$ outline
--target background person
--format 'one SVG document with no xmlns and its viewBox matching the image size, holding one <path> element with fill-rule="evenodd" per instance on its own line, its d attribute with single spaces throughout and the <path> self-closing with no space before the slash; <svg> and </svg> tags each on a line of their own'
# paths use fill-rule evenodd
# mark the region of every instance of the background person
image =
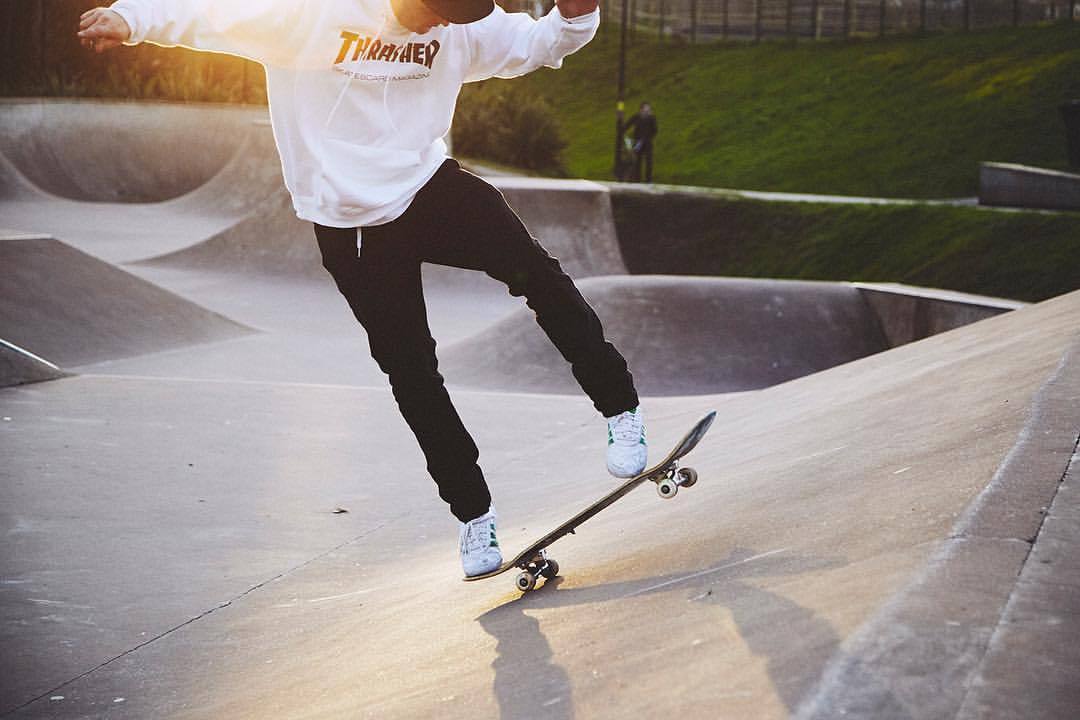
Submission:
<svg viewBox="0 0 1080 720">
<path fill-rule="evenodd" d="M 642 102 L 638 111 L 626 122 L 625 131 L 632 131 L 633 151 L 635 160 L 634 181 L 652 182 L 653 164 L 653 141 L 658 132 L 658 126 L 656 117 L 649 103 Z M 646 172 L 642 175 L 643 164 Z"/>
</svg>

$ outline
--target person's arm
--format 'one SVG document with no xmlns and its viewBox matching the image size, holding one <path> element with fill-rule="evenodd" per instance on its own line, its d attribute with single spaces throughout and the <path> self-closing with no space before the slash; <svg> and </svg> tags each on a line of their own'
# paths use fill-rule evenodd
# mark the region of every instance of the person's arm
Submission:
<svg viewBox="0 0 1080 720">
<path fill-rule="evenodd" d="M 599 10 L 596 0 L 559 0 L 556 8 L 538 21 L 523 13 L 508 14 L 498 6 L 485 19 L 465 26 L 472 56 L 466 81 L 475 81 L 495 77 L 511 78 L 525 74 L 543 66 L 558 68 L 565 57 L 580 49 L 594 37 L 599 25 Z"/>
<path fill-rule="evenodd" d="M 564 18 L 574 18 L 587 15 L 598 9 L 599 5 L 598 0 L 557 0 L 556 5 Z"/>
<path fill-rule="evenodd" d="M 131 34 L 131 28 L 123 17 L 118 13 L 107 8 L 99 7 L 85 12 L 81 15 L 79 30 L 77 34 L 83 47 L 94 50 L 99 53 L 115 48 L 129 41 Z"/>
<path fill-rule="evenodd" d="M 108 8 L 98 7 L 83 14 L 78 35 L 83 45 L 99 52 L 124 44 L 148 42 L 166 46 L 180 45 L 196 49 L 229 53 L 268 63 L 286 63 L 294 53 L 298 40 L 296 33 L 303 0 L 246 0 L 242 2 L 221 2 L 217 0 L 119 0 Z"/>
</svg>

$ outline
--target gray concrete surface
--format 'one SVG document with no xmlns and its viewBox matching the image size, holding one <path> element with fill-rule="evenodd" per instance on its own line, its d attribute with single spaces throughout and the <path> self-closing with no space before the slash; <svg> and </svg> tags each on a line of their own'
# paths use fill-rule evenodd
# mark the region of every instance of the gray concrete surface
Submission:
<svg viewBox="0 0 1080 720">
<path fill-rule="evenodd" d="M 168 292 L 155 285 L 49 237 L 31 238 L 23 236 L 7 238 L 0 235 L 0 264 L 5 270 L 0 276 L 0 337 L 60 366 L 71 367 L 116 358 L 147 354 L 181 346 L 219 341 L 250 333 L 250 329 Z"/>
<path fill-rule="evenodd" d="M 0 102 L 0 223 L 11 230 L 49 234 L 108 262 L 121 263 L 156 256 L 193 245 L 232 227 L 283 186 L 265 109 L 58 100 L 14 101 Z M 32 173 L 39 155 L 48 174 Z M 146 202 L 117 202 L 114 196 L 154 200 Z M 137 188 L 141 189 L 110 192 L 93 188 Z M 72 136 L 94 140 L 71 144 Z"/>
<path fill-rule="evenodd" d="M 225 186 L 206 188 L 206 183 L 236 158 L 238 137 L 246 135 L 252 118 L 265 116 L 265 111 L 249 111 L 211 105 L 154 103 L 150 104 L 107 101 L 48 99 L 0 99 L 0 152 L 22 176 L 47 194 L 72 200 L 120 203 L 143 203 L 168 201 L 198 190 L 225 190 L 236 196 L 242 188 Z M 146 161 L 170 152 L 170 162 L 160 163 Z"/>
<path fill-rule="evenodd" d="M 702 480 L 670 502 L 640 489 L 553 547 L 563 576 L 523 598 L 504 576 L 486 583 L 460 583 L 455 529 L 352 319 L 326 279 L 223 262 L 213 269 L 165 263 L 124 266 L 143 280 L 259 333 L 77 366 L 78 376 L 0 389 L 0 653 L 0 716 L 16 718 L 606 718 L 965 717 L 1069 717 L 1079 680 L 1075 652 L 1075 461 L 1080 424 L 1080 291 L 762 389 L 737 393 L 645 398 L 651 446 L 660 453 L 708 408 L 720 411 L 715 426 L 689 460 Z M 496 390 L 490 377 L 483 389 L 454 385 L 453 396 L 478 442 L 500 515 L 500 540 L 510 552 L 612 487 L 603 469 L 604 424 L 581 395 Z M 443 349 L 484 332 L 521 305 L 484 276 L 432 273 L 428 304 L 434 331 Z M 112 261 L 148 258 L 181 239 L 162 226 L 160 202 L 110 216 L 124 224 L 123 238 L 83 233 L 70 244 Z M 37 220 L 26 203 L 0 201 L 0 212 L 21 208 L 16 230 L 44 232 L 64 213 L 92 212 L 96 204 L 41 197 Z M 705 317 L 664 322 L 663 332 L 689 336 Z M 694 285 L 662 280 L 666 292 L 693 292 Z M 620 281 L 597 278 L 582 284 L 618 288 Z M 198 229 L 174 249 L 204 242 Z"/>
<path fill-rule="evenodd" d="M 853 283 L 876 315 L 889 345 L 893 347 L 929 337 L 1023 307 L 1026 303 L 959 292 L 922 288 L 894 283 Z"/>
<path fill-rule="evenodd" d="M 687 395 L 752 390 L 780 383 L 885 350 L 889 347 L 878 320 L 858 290 L 845 283 L 836 283 L 658 276 L 622 276 L 585 279 L 578 285 L 604 322 L 606 333 L 630 362 L 639 390 L 649 395 Z M 531 311 L 524 307 L 482 332 L 444 349 L 441 364 L 453 382 L 473 387 L 530 392 L 577 392 L 577 385 L 562 357 L 531 318 Z"/>
<path fill-rule="evenodd" d="M 59 367 L 10 342 L 0 339 L 0 387 L 39 382 L 58 379 L 67 375 Z"/>
<path fill-rule="evenodd" d="M 980 164 L 979 185 L 979 201 L 980 205 L 1053 210 L 1080 210 L 1080 175 L 1015 164 L 985 162 Z"/>
</svg>

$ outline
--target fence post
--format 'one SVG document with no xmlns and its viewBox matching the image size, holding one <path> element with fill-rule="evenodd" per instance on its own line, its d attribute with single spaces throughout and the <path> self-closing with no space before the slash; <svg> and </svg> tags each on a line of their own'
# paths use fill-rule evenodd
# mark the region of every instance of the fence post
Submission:
<svg viewBox="0 0 1080 720">
<path fill-rule="evenodd" d="M 662 43 L 664 39 L 665 13 L 666 9 L 665 0 L 659 0 L 658 41 Z"/>
<path fill-rule="evenodd" d="M 722 39 L 726 40 L 729 32 L 729 0 L 722 0 Z"/>
<path fill-rule="evenodd" d="M 690 6 L 691 12 L 691 26 L 690 30 L 691 34 L 691 43 L 695 45 L 697 37 L 697 0 L 691 0 Z"/>
<path fill-rule="evenodd" d="M 45 81 L 48 56 L 47 55 L 48 40 L 47 19 L 47 3 L 43 0 L 38 0 L 41 35 L 41 42 L 40 40 L 41 52 L 39 70 L 37 74 L 40 74 L 41 79 Z"/>
<path fill-rule="evenodd" d="M 754 0 L 754 10 L 755 14 L 754 31 L 753 39 L 754 43 L 759 42 L 761 38 L 763 7 L 763 0 Z"/>
<path fill-rule="evenodd" d="M 963 29 L 968 32 L 971 28 L 971 0 L 963 0 Z"/>
<path fill-rule="evenodd" d="M 620 29 L 619 62 L 618 67 L 617 84 L 616 121 L 613 173 L 617 181 L 622 181 L 625 169 L 623 162 L 624 110 L 625 76 L 627 33 L 627 0 L 622 0 L 621 6 Z"/>
<path fill-rule="evenodd" d="M 793 0 L 787 0 L 786 3 L 785 26 L 785 35 L 789 41 L 794 39 L 793 30 Z"/>
<path fill-rule="evenodd" d="M 818 6 L 818 0 L 811 0 L 811 9 L 810 13 L 811 19 L 811 37 L 816 40 L 819 39 L 819 29 Z"/>
<path fill-rule="evenodd" d="M 920 0 L 920 33 L 926 33 L 927 29 L 927 0 Z M 1018 0 L 1014 0 L 1014 2 L 1018 2 Z"/>
<path fill-rule="evenodd" d="M 850 37 L 851 25 L 851 14 L 852 0 L 844 0 L 843 9 L 843 18 L 842 29 L 843 37 L 846 39 Z"/>
<path fill-rule="evenodd" d="M 886 0 L 880 0 L 879 9 L 879 37 L 883 38 L 886 33 L 886 17 L 887 9 Z"/>
</svg>

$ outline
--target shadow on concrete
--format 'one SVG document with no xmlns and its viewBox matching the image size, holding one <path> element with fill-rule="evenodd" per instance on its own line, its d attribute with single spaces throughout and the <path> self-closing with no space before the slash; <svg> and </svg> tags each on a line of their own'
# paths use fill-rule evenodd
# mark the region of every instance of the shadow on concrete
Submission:
<svg viewBox="0 0 1080 720">
<path fill-rule="evenodd" d="M 515 720 L 537 717 L 537 708 L 543 708 L 543 717 L 574 718 L 573 689 L 568 672 L 560 664 L 537 619 L 526 614 L 530 610 L 573 607 L 681 590 L 687 601 L 721 605 L 731 613 L 742 639 L 753 653 L 766 659 L 769 674 L 777 696 L 792 713 L 820 679 L 802 667 L 791 667 L 790 643 L 815 648 L 815 653 L 829 658 L 839 650 L 841 639 L 827 621 L 787 598 L 745 581 L 755 578 L 791 576 L 837 568 L 847 564 L 843 557 L 825 558 L 794 555 L 785 550 L 759 553 L 747 548 L 733 548 L 727 557 L 710 569 L 690 574 L 658 576 L 563 590 L 564 578 L 558 577 L 538 589 L 488 611 L 476 619 L 497 642 L 493 691 L 499 706 L 501 720 Z M 909 717 L 892 694 L 884 689 L 891 718 Z M 774 631 L 779 624 L 787 629 L 783 634 Z M 869 673 L 863 680 L 874 683 Z"/>
</svg>

